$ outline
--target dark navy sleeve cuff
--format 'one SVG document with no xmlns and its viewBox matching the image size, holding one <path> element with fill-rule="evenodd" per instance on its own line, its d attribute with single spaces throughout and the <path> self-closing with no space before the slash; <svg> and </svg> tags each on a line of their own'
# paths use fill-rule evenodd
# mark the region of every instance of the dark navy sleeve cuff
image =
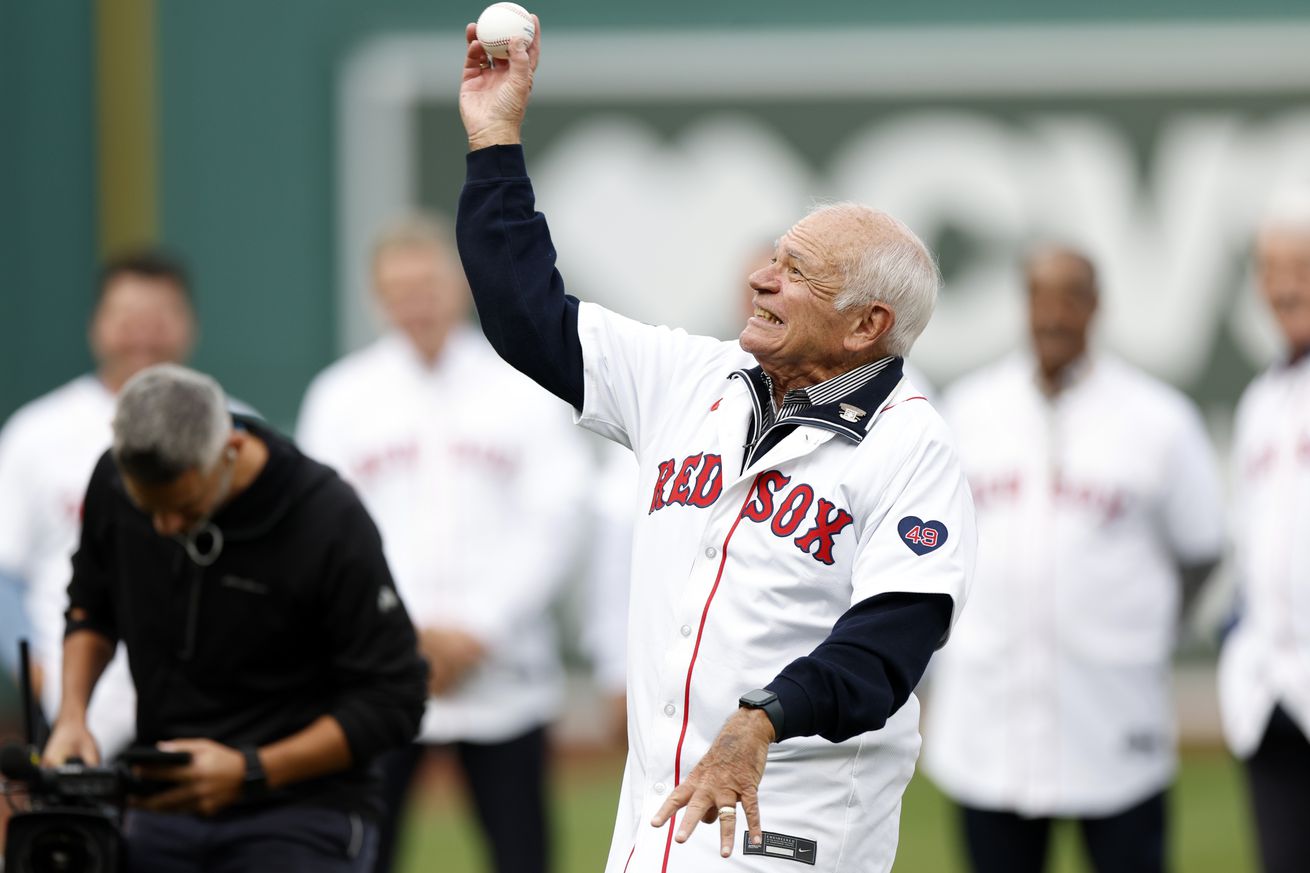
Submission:
<svg viewBox="0 0 1310 873">
<path fill-rule="evenodd" d="M 776 743 L 792 737 L 812 735 L 816 732 L 814 728 L 814 708 L 809 696 L 801 686 L 785 675 L 780 675 L 764 687 L 777 694 L 782 707 L 783 717 L 783 728 L 779 736 L 774 739 Z"/>
<path fill-rule="evenodd" d="M 521 144 L 491 146 L 469 152 L 466 157 L 466 184 L 473 184 L 483 181 L 524 178 L 528 176 L 524 151 Z"/>
</svg>

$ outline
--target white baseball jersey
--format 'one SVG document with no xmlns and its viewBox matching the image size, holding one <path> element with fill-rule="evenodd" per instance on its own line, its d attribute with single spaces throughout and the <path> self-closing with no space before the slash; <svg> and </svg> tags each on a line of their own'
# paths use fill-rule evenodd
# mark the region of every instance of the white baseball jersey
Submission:
<svg viewBox="0 0 1310 873">
<path fill-rule="evenodd" d="M 1115 813 L 1161 790 L 1175 770 L 1175 736 L 1169 678 L 1181 587 L 1179 566 L 1216 560 L 1223 546 L 1221 491 L 1213 453 L 1197 411 L 1180 393 L 1110 357 L 1098 356 L 1080 362 L 1065 387 L 1052 399 L 1039 390 L 1033 358 L 1020 353 L 966 378 L 945 394 L 944 413 L 956 434 L 978 511 L 980 545 L 974 594 L 947 650 L 933 663 L 925 732 L 924 769 L 948 794 L 966 805 L 1036 816 L 1095 816 Z"/>
<path fill-rule="evenodd" d="M 606 693 L 624 693 L 626 686 L 626 659 L 628 594 L 631 571 L 631 543 L 638 470 L 633 454 L 611 443 L 613 451 L 605 452 L 602 471 L 597 484 L 597 535 L 594 539 L 588 579 L 588 612 L 584 643 L 593 660 L 597 682 Z M 906 380 L 926 399 L 933 403 L 935 397 L 929 381 L 910 362 L 905 362 L 903 372 Z"/>
<path fill-rule="evenodd" d="M 61 690 L 62 645 L 71 573 L 70 559 L 78 545 L 83 497 L 93 469 L 110 444 L 114 397 L 94 375 L 84 375 L 18 409 L 0 432 L 0 571 L 22 580 L 26 584 L 25 606 L 32 625 L 32 656 L 44 669 L 43 707 L 50 718 L 57 714 Z M 88 725 L 106 759 L 128 744 L 135 734 L 135 695 L 124 651 L 121 647 L 95 688 L 88 714 Z M 13 663 L 18 653 L 6 652 L 3 660 Z"/>
<path fill-rule="evenodd" d="M 730 860 L 720 858 L 718 827 L 701 825 L 685 845 L 672 843 L 673 822 L 657 830 L 648 822 L 705 753 L 744 692 L 768 684 L 789 662 L 813 651 L 852 605 L 884 592 L 941 593 L 951 597 L 957 614 L 966 594 L 975 546 L 972 503 L 945 424 L 905 379 L 880 408 L 852 414 L 850 435 L 800 422 L 781 442 L 743 470 L 744 443 L 753 414 L 754 394 L 733 371 L 756 363 L 735 344 L 645 325 L 584 302 L 578 319 L 586 376 L 581 424 L 634 449 L 639 464 L 628 645 L 629 750 L 607 873 L 775 869 L 779 861 L 736 850 Z M 799 859 L 826 873 L 890 870 L 895 851 L 902 791 L 911 776 L 919 747 L 917 702 L 912 695 L 881 729 L 835 744 L 819 737 L 792 738 L 771 746 L 759 794 L 763 829 L 797 841 L 771 850 L 813 853 Z"/>
<path fill-rule="evenodd" d="M 452 333 L 435 367 L 426 366 L 405 339 L 392 334 L 332 365 L 313 381 L 302 407 L 297 436 L 302 450 L 335 468 L 355 488 L 377 524 L 396 584 L 416 625 L 457 627 L 474 634 L 490 653 L 455 689 L 429 700 L 419 737 L 424 742 L 503 742 L 547 722 L 555 716 L 562 697 L 562 673 L 555 629 L 548 611 L 575 557 L 583 522 L 582 499 L 590 466 L 582 436 L 570 426 L 568 407 L 504 363 L 474 330 L 462 327 Z"/>
<path fill-rule="evenodd" d="M 1310 396 L 1310 359 L 1304 358 L 1292 366 L 1277 366 L 1258 377 L 1246 390 L 1237 411 L 1234 440 L 1235 478 L 1233 513 L 1234 554 L 1241 596 L 1242 618 L 1225 643 L 1220 660 L 1219 687 L 1225 737 L 1234 753 L 1243 758 L 1252 754 L 1259 745 L 1274 706 L 1280 703 L 1308 737 L 1310 733 Z"/>
</svg>

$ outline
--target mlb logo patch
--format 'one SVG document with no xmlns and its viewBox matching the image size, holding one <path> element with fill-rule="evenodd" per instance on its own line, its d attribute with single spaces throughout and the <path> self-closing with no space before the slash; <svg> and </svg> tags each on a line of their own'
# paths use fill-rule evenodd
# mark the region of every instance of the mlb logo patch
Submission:
<svg viewBox="0 0 1310 873">
<path fill-rule="evenodd" d="M 917 555 L 923 555 L 940 547 L 948 538 L 947 528 L 942 522 L 935 520 L 926 521 L 914 516 L 907 516 L 899 521 L 898 532 L 903 542 Z"/>
</svg>

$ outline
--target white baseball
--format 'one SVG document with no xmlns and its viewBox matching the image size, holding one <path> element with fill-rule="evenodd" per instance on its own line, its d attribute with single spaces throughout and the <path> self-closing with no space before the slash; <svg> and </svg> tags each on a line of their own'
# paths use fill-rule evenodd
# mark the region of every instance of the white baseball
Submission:
<svg viewBox="0 0 1310 873">
<path fill-rule="evenodd" d="M 530 42 L 534 38 L 535 30 L 531 14 L 521 6 L 512 2 L 497 2 L 487 7 L 478 18 L 476 24 L 476 36 L 489 56 L 505 60 L 508 56 L 511 37 L 522 37 Z"/>
</svg>

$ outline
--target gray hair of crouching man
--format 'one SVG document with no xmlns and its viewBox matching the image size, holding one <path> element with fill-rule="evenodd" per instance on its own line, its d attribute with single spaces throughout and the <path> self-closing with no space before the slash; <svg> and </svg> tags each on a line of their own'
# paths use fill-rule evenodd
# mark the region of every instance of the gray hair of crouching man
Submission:
<svg viewBox="0 0 1310 873">
<path fill-rule="evenodd" d="M 218 462 L 233 427 L 224 390 L 212 377 L 176 364 L 160 364 L 141 371 L 126 383 L 119 395 L 113 420 L 111 454 L 120 471 L 140 483 L 156 485 L 172 482 L 190 469 L 207 474 Z"/>
</svg>

